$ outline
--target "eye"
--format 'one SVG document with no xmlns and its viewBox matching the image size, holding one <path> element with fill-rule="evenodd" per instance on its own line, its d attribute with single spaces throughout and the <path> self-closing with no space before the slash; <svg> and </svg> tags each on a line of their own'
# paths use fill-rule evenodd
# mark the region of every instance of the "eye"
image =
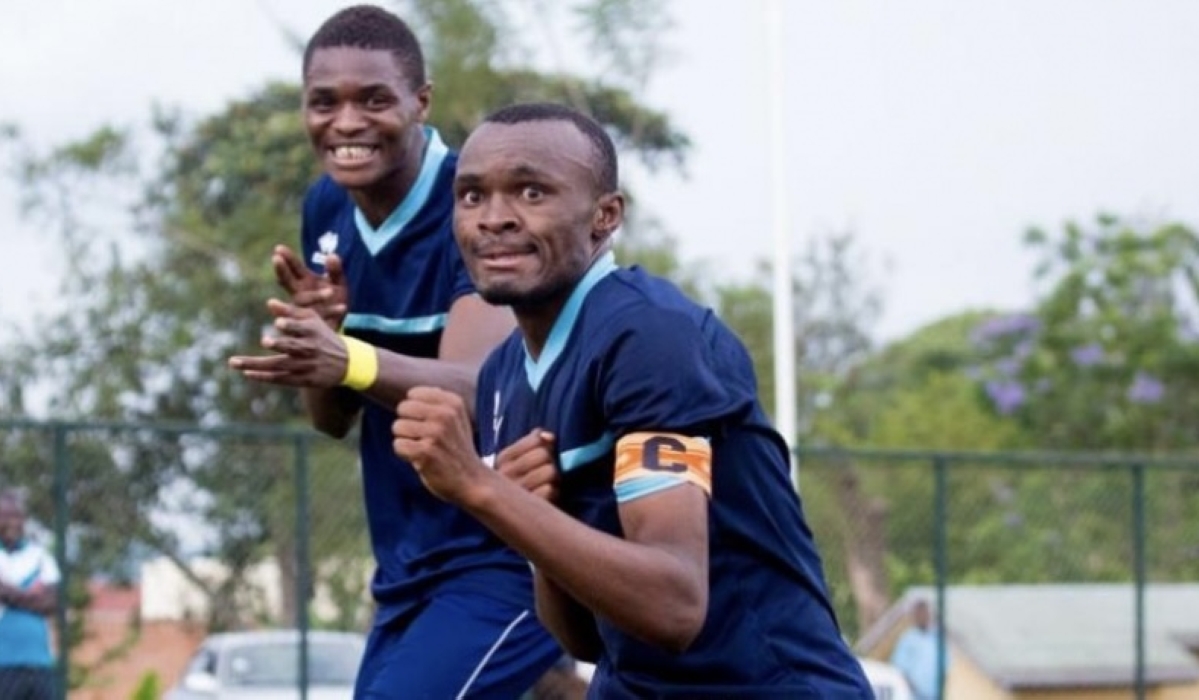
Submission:
<svg viewBox="0 0 1199 700">
<path fill-rule="evenodd" d="M 380 110 L 389 108 L 392 105 L 393 101 L 389 96 L 383 93 L 374 93 L 369 96 L 366 101 L 366 108 L 373 110 Z"/>
<path fill-rule="evenodd" d="M 477 189 L 472 188 L 461 191 L 458 196 L 459 201 L 464 205 L 473 206 L 481 203 L 483 198 L 481 192 Z"/>
<path fill-rule="evenodd" d="M 316 95 L 308 98 L 306 105 L 308 109 L 319 112 L 326 112 L 333 108 L 335 104 L 335 100 L 326 95 Z"/>
<path fill-rule="evenodd" d="M 525 185 L 521 191 L 521 195 L 524 200 L 532 202 L 540 201 L 545 195 L 545 191 L 540 186 L 534 185 Z"/>
</svg>

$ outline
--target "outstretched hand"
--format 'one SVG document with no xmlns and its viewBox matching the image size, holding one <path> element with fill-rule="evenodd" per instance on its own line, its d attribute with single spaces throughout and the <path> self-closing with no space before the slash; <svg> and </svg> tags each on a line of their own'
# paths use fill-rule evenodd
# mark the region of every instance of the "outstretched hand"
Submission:
<svg viewBox="0 0 1199 700">
<path fill-rule="evenodd" d="M 502 475 L 518 483 L 529 492 L 552 502 L 557 497 L 558 470 L 555 465 L 553 454 L 554 437 L 552 433 L 541 429 L 535 429 L 497 454 L 495 465 L 496 471 Z"/>
<path fill-rule="evenodd" d="M 268 309 L 275 318 L 274 324 L 275 334 L 262 337 L 262 346 L 276 354 L 257 356 L 236 356 L 229 358 L 228 365 L 249 380 L 288 386 L 319 388 L 337 387 L 345 376 L 348 360 L 345 342 L 315 309 L 272 299 L 267 302 Z"/>
<path fill-rule="evenodd" d="M 393 424 L 393 449 L 397 455 L 411 463 L 428 489 L 441 499 L 460 504 L 469 499 L 474 485 L 490 471 L 483 463 L 474 448 L 472 424 L 465 402 L 458 394 L 433 387 L 414 387 L 396 408 L 397 419 Z"/>
<path fill-rule="evenodd" d="M 324 261 L 325 275 L 319 275 L 308 268 L 297 254 L 285 245 L 277 245 L 272 254 L 272 263 L 279 286 L 287 292 L 295 306 L 314 310 L 325 323 L 335 330 L 340 328 L 348 309 L 348 292 L 341 258 L 335 254 L 327 254 Z"/>
</svg>

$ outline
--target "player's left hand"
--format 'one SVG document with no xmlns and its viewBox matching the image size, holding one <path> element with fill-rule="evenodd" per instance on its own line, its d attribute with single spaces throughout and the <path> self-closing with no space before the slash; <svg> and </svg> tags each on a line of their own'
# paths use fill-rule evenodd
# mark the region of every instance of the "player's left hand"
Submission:
<svg viewBox="0 0 1199 700">
<path fill-rule="evenodd" d="M 552 433 L 541 429 L 535 429 L 504 449 L 496 456 L 495 467 L 496 471 L 519 484 L 532 494 L 553 502 L 557 496 L 558 471 L 554 460 L 553 451 L 554 437 Z"/>
<path fill-rule="evenodd" d="M 343 263 L 337 254 L 327 254 L 324 261 L 325 273 L 320 276 L 308 268 L 297 254 L 285 245 L 277 245 L 272 254 L 272 264 L 279 286 L 289 294 L 291 303 L 300 307 L 313 309 L 335 330 L 341 327 L 348 309 L 348 286 L 345 279 Z"/>
<path fill-rule="evenodd" d="M 436 496 L 450 502 L 461 503 L 469 497 L 471 487 L 479 477 L 491 474 L 474 449 L 472 425 L 465 402 L 455 393 L 432 387 L 415 387 L 407 392 L 406 396 L 396 407 L 397 420 L 393 424 L 393 448 L 397 455 L 411 463 L 428 489 Z"/>
<path fill-rule="evenodd" d="M 289 386 L 323 388 L 339 386 L 345 375 L 348 359 L 345 343 L 316 310 L 297 306 L 273 299 L 267 302 L 269 310 L 275 318 L 274 325 L 276 334 L 265 336 L 262 340 L 263 347 L 277 354 L 261 356 L 234 356 L 229 359 L 229 366 L 251 380 Z"/>
</svg>

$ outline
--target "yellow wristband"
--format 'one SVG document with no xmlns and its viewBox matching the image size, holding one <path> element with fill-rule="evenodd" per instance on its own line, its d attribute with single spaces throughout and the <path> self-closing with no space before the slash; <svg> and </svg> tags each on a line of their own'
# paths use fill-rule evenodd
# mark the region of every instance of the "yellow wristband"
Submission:
<svg viewBox="0 0 1199 700">
<path fill-rule="evenodd" d="M 347 351 L 347 364 L 345 375 L 341 381 L 342 385 L 358 391 L 366 390 L 376 381 L 378 373 L 378 361 L 375 347 L 353 337 L 342 335 L 342 339 Z"/>
</svg>

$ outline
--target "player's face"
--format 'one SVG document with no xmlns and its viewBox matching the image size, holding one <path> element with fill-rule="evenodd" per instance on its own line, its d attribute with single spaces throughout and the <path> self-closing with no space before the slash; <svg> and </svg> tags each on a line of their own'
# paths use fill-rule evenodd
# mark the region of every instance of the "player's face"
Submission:
<svg viewBox="0 0 1199 700">
<path fill-rule="evenodd" d="M 14 547 L 23 537 L 25 516 L 21 507 L 10 499 L 0 498 L 0 541 L 8 548 Z"/>
<path fill-rule="evenodd" d="M 480 295 L 490 303 L 512 305 L 516 311 L 560 305 L 606 245 L 606 241 L 621 223 L 624 202 L 618 193 L 598 194 L 594 171 L 596 159 L 591 143 L 575 125 L 562 119 L 510 124 L 485 123 L 473 132 L 461 151 L 455 183 L 455 234 L 467 266 Z"/>
<path fill-rule="evenodd" d="M 427 116 L 431 87 L 426 85 L 415 91 L 392 52 L 348 47 L 319 48 L 312 54 L 304 80 L 303 114 L 310 140 L 325 171 L 339 184 L 351 190 L 369 189 L 395 174 L 411 158 L 419 159 L 420 130 Z"/>
</svg>

